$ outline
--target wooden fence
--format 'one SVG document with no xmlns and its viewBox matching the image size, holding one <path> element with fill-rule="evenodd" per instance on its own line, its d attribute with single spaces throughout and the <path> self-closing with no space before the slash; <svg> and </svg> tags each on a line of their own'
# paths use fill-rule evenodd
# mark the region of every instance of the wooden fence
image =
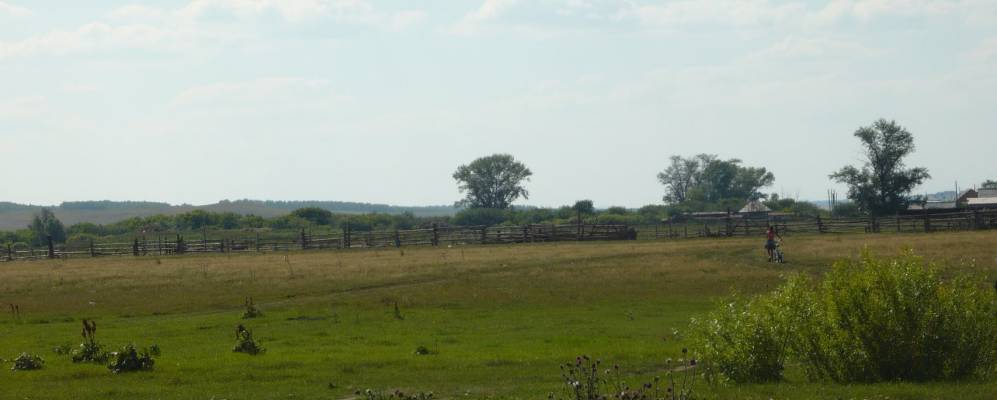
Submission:
<svg viewBox="0 0 997 400">
<path fill-rule="evenodd" d="M 639 239 L 754 236 L 764 234 L 768 226 L 775 226 L 780 235 L 807 234 L 876 233 L 899 233 L 936 232 L 997 228 L 997 210 L 971 210 L 946 213 L 906 215 L 898 215 L 890 217 L 831 218 L 811 217 L 770 217 L 742 218 L 732 215 L 726 217 L 674 222 L 637 227 Z"/>
<path fill-rule="evenodd" d="M 159 256 L 198 253 L 268 252 L 298 250 L 401 247 L 406 246 L 441 246 L 570 241 L 641 240 L 762 236 L 769 225 L 775 226 L 780 235 L 815 234 L 940 232 L 997 228 L 997 210 L 972 210 L 938 214 L 922 214 L 875 218 L 766 217 L 756 218 L 738 218 L 735 214 L 725 217 L 637 226 L 580 224 L 562 225 L 537 224 L 517 226 L 436 226 L 424 229 L 381 231 L 352 231 L 348 228 L 339 233 L 315 235 L 303 231 L 294 239 L 265 237 L 209 239 L 205 233 L 201 239 L 189 240 L 180 235 L 135 238 L 132 242 L 103 243 L 93 242 L 83 245 L 61 245 L 49 243 L 45 248 L 14 249 L 8 244 L 6 249 L 0 249 L 0 261 L 121 255 L 143 256 L 150 255 Z"/>
<path fill-rule="evenodd" d="M 280 239 L 257 236 L 250 238 L 207 239 L 206 235 L 199 239 L 190 240 L 180 235 L 135 238 L 132 242 L 102 243 L 94 242 L 74 246 L 49 243 L 45 248 L 14 249 L 8 244 L 7 248 L 0 250 L 0 261 L 26 260 L 52 258 L 91 257 L 121 255 L 143 256 L 150 255 L 159 256 L 200 253 L 266 252 L 300 250 L 398 247 L 423 245 L 427 246 L 542 242 L 563 241 L 601 241 L 634 239 L 635 232 L 625 225 L 595 225 L 589 224 L 555 225 L 532 224 L 520 226 L 435 226 L 424 229 L 383 231 L 353 231 L 348 228 L 337 234 L 312 235 L 304 231 L 295 239 Z"/>
</svg>

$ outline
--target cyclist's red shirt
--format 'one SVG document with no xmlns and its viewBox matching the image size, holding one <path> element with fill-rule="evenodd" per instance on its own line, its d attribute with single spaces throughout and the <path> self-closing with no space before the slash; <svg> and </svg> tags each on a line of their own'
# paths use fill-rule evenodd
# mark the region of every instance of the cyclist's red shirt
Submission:
<svg viewBox="0 0 997 400">
<path fill-rule="evenodd" d="M 767 231 L 767 239 L 770 240 L 774 240 L 775 236 L 775 232 L 774 230 L 771 230 Z"/>
</svg>

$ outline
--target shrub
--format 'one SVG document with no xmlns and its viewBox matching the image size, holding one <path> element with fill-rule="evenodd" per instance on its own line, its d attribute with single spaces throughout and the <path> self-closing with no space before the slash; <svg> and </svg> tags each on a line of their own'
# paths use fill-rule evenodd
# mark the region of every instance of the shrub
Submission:
<svg viewBox="0 0 997 400">
<path fill-rule="evenodd" d="M 797 359 L 810 379 L 828 379 L 838 382 L 918 381 L 958 379 L 992 372 L 997 360 L 997 346 L 992 338 L 997 336 L 997 302 L 989 288 L 984 289 L 963 278 L 943 280 L 936 268 L 909 252 L 896 259 L 875 259 L 865 252 L 859 260 L 838 262 L 819 284 L 804 275 L 795 276 L 773 293 L 755 298 L 742 307 L 731 303 L 710 315 L 704 322 L 696 321 L 697 340 L 709 369 L 735 381 L 766 381 L 780 378 L 784 357 Z"/>
<path fill-rule="evenodd" d="M 429 400 L 434 398 L 433 392 L 408 394 L 398 390 L 391 392 L 385 392 L 371 389 L 367 389 L 361 393 L 360 391 L 355 392 L 356 395 L 362 395 L 364 399 L 369 400 Z"/>
<path fill-rule="evenodd" d="M 693 339 L 697 348 L 701 351 L 702 364 L 709 377 L 720 377 L 739 382 L 770 382 L 782 379 L 786 355 L 786 338 L 777 319 L 778 313 L 772 301 L 766 298 L 758 298 L 748 301 L 733 299 L 727 301 L 703 320 L 693 320 Z"/>
<path fill-rule="evenodd" d="M 115 374 L 123 372 L 127 372 L 149 370 L 153 368 L 154 362 L 148 349 L 143 349 L 141 353 L 138 352 L 133 344 L 128 344 L 117 352 L 110 353 L 111 362 L 107 367 Z"/>
<path fill-rule="evenodd" d="M 795 327 L 790 343 L 794 353 L 799 355 L 809 376 L 813 378 L 828 378 L 837 382 L 916 381 L 963 378 L 991 371 L 997 360 L 997 346 L 993 339 L 997 334 L 997 302 L 990 290 L 978 287 L 965 278 L 942 280 L 937 269 L 909 252 L 897 259 L 876 259 L 866 253 L 857 261 L 838 262 L 821 283 L 815 284 L 801 277 L 790 283 L 795 302 L 787 296 L 779 301 L 787 312 L 787 325 Z"/>
<path fill-rule="evenodd" d="M 12 369 L 13 371 L 26 370 L 34 370 L 41 369 L 44 364 L 44 360 L 39 356 L 27 353 L 22 353 L 17 357 L 15 358 L 13 364 Z"/>
<path fill-rule="evenodd" d="M 245 310 L 242 316 L 243 319 L 250 319 L 264 316 L 263 313 L 255 306 L 253 302 L 252 297 L 247 297 L 244 304 Z"/>
<path fill-rule="evenodd" d="M 236 336 L 237 342 L 232 351 L 254 355 L 264 352 L 266 350 L 254 341 L 252 332 L 240 324 L 236 329 Z"/>
<path fill-rule="evenodd" d="M 680 360 L 676 365 L 670 359 L 666 362 L 667 374 L 665 383 L 657 376 L 650 382 L 632 386 L 624 380 L 624 375 L 619 365 L 600 371 L 601 361 L 592 359 L 584 355 L 576 358 L 574 362 L 562 364 L 561 369 L 562 379 L 566 387 L 565 398 L 577 400 L 604 400 L 610 398 L 624 400 L 687 400 L 693 397 L 692 387 L 695 381 L 697 364 L 696 359 Z M 555 395 L 551 393 L 547 398 L 556 399 Z M 683 348 L 683 355 L 688 352 Z"/>
<path fill-rule="evenodd" d="M 95 340 L 96 325 L 95 321 L 84 319 L 82 321 L 83 326 L 82 331 L 82 335 L 84 339 L 80 346 L 71 353 L 73 363 L 87 362 L 102 363 L 107 362 L 108 354 L 103 350 L 103 346 Z"/>
</svg>

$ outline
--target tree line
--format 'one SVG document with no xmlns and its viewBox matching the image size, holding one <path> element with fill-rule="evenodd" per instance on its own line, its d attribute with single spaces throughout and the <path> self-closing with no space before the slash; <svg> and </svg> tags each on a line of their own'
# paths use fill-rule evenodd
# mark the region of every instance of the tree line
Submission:
<svg viewBox="0 0 997 400">
<path fill-rule="evenodd" d="M 671 156 L 665 169 L 657 174 L 657 179 L 664 187 L 663 203 L 632 209 L 614 206 L 598 210 L 591 200 L 579 200 L 575 204 L 554 208 L 524 207 L 512 205 L 519 199 L 529 199 L 526 185 L 533 172 L 510 154 L 495 154 L 476 159 L 458 167 L 452 176 L 463 197 L 454 204 L 461 209 L 454 216 L 418 217 L 409 211 L 397 214 L 377 213 L 350 214 L 336 213 L 314 206 L 297 208 L 286 215 L 270 218 L 236 213 L 195 210 L 178 214 L 130 218 L 111 224 L 78 223 L 66 228 L 49 209 L 41 209 L 26 229 L 0 233 L 0 241 L 43 245 L 49 236 L 58 243 L 89 238 L 163 232 L 185 232 L 203 230 L 227 230 L 266 229 L 284 231 L 318 228 L 332 230 L 350 229 L 360 231 L 387 229 L 411 229 L 430 226 L 435 223 L 462 225 L 484 225 L 558 223 L 653 224 L 674 216 L 699 211 L 738 211 L 747 201 L 759 201 L 772 210 L 804 216 L 816 216 L 826 212 L 809 202 L 801 202 L 762 191 L 774 183 L 775 175 L 764 167 L 745 166 L 739 158 L 724 159 L 712 154 L 700 154 L 689 157 Z M 891 215 L 906 209 L 911 202 L 920 200 L 910 192 L 930 176 L 926 168 L 905 166 L 904 159 L 914 151 L 913 135 L 894 121 L 880 120 L 854 131 L 864 150 L 863 164 L 856 166 L 845 166 L 829 175 L 832 180 L 847 185 L 849 201 L 838 205 L 832 212 L 837 216 Z M 997 181 L 987 180 L 981 187 L 997 189 Z M 83 202 L 80 207 L 106 206 L 98 202 Z"/>
</svg>

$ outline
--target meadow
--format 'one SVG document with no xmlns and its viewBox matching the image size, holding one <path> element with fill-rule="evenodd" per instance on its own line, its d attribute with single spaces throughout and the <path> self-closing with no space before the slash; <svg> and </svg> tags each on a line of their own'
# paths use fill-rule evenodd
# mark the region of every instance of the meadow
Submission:
<svg viewBox="0 0 997 400">
<path fill-rule="evenodd" d="M 666 359 L 681 357 L 690 318 L 703 315 L 732 293 L 748 295 L 772 290 L 792 271 L 820 275 L 837 260 L 856 257 L 866 248 L 880 256 L 896 255 L 906 246 L 953 274 L 969 274 L 990 287 L 997 276 L 997 230 L 930 234 L 822 235 L 786 237 L 787 264 L 767 263 L 759 239 L 744 238 L 662 241 L 572 242 L 456 247 L 432 247 L 170 257 L 118 257 L 2 263 L 0 269 L 0 358 L 6 359 L 0 372 L 0 399 L 335 399 L 356 397 L 353 392 L 368 388 L 431 391 L 439 398 L 543 398 L 564 393 L 558 365 L 585 354 L 622 367 L 634 384 L 666 373 Z M 982 380 L 943 383 L 838 385 L 807 381 L 790 366 L 785 383 L 757 385 L 710 385 L 700 382 L 695 388 L 698 398 L 991 399 L 997 392 L 997 382 Z M 97 321 L 96 339 L 114 349 L 131 342 L 139 346 L 158 345 L 162 350 L 152 371 L 114 374 L 101 365 L 75 364 L 52 349 L 64 345 L 79 346 L 81 319 Z M 256 356 L 231 352 L 238 323 L 252 330 L 266 352 Z M 10 360 L 25 351 L 45 358 L 43 370 L 10 372 Z M 245 297 L 252 296 L 263 317 L 242 320 Z M 7 304 L 18 304 L 19 315 L 7 312 Z"/>
</svg>

